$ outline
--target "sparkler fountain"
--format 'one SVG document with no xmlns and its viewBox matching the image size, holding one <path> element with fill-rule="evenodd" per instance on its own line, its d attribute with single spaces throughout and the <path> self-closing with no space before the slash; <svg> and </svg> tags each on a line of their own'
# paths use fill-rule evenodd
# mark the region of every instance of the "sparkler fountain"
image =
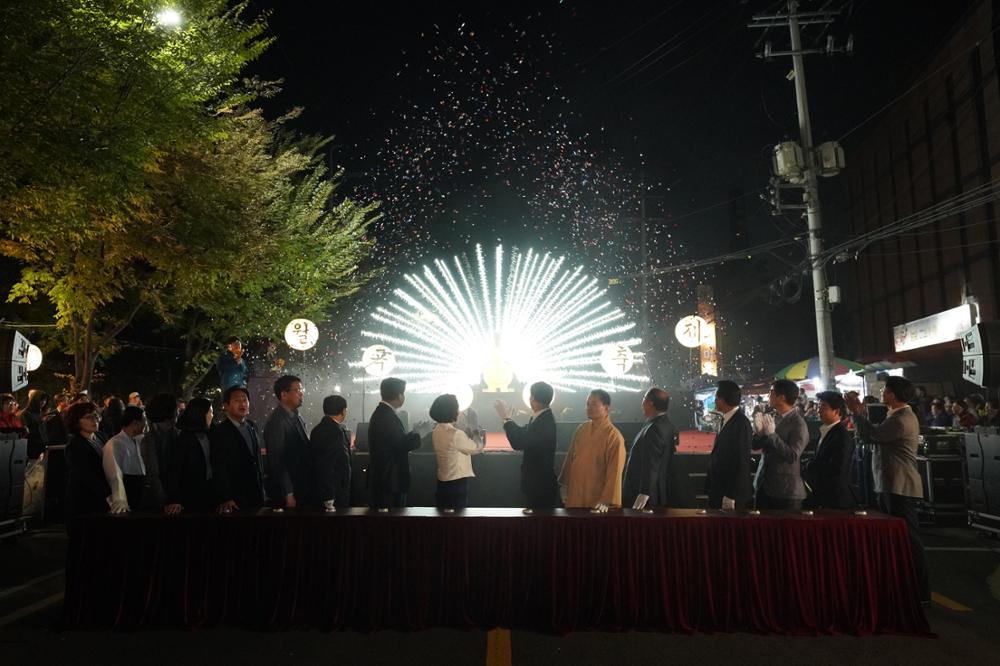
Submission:
<svg viewBox="0 0 1000 666">
<path fill-rule="evenodd" d="M 382 331 L 362 331 L 363 337 L 392 348 L 395 353 L 395 375 L 408 381 L 408 393 L 448 392 L 470 394 L 470 387 L 489 392 L 510 392 L 512 381 L 523 385 L 546 380 L 558 391 L 571 392 L 601 388 L 610 391 L 639 391 L 650 379 L 631 370 L 643 363 L 643 355 L 630 349 L 642 341 L 631 334 L 636 325 L 608 301 L 596 278 L 585 275 L 583 267 L 564 268 L 565 258 L 528 250 L 524 253 L 497 246 L 490 262 L 480 245 L 475 246 L 474 263 L 466 256 L 455 256 L 450 262 L 440 259 L 405 277 L 407 287 L 394 290 L 395 299 L 371 313 Z"/>
</svg>

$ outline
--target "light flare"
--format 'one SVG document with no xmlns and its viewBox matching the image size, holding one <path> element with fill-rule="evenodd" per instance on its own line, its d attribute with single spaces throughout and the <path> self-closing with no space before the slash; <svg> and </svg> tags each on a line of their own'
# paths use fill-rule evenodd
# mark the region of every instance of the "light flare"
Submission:
<svg viewBox="0 0 1000 666">
<path fill-rule="evenodd" d="M 396 300 L 376 309 L 370 317 L 380 325 L 381 331 L 362 330 L 362 336 L 393 347 L 397 358 L 396 375 L 408 382 L 409 392 L 452 392 L 468 386 L 494 391 L 515 390 L 505 381 L 513 375 L 513 382 L 522 386 L 534 381 L 547 381 L 563 393 L 601 388 L 610 391 L 638 391 L 649 382 L 649 377 L 632 371 L 612 378 L 601 368 L 601 351 L 609 344 L 636 346 L 642 341 L 633 335 L 635 326 L 620 309 L 613 306 L 596 279 L 586 276 L 582 267 L 564 268 L 565 258 L 532 250 L 522 253 L 515 248 L 506 253 L 502 244 L 494 249 L 492 271 L 482 246 L 476 245 L 472 265 L 468 256 L 455 256 L 451 262 L 439 259 L 404 277 L 407 287 L 395 289 Z M 643 353 L 634 351 L 635 366 L 643 365 Z"/>
</svg>

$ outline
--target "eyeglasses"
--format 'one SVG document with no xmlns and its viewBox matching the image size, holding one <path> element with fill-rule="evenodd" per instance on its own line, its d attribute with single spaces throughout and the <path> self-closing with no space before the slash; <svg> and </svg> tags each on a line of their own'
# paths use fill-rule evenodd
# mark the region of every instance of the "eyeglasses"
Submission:
<svg viewBox="0 0 1000 666">
<path fill-rule="evenodd" d="M 100 420 L 100 415 L 96 412 L 94 413 L 87 414 L 80 418 L 91 419 L 98 421 Z"/>
</svg>

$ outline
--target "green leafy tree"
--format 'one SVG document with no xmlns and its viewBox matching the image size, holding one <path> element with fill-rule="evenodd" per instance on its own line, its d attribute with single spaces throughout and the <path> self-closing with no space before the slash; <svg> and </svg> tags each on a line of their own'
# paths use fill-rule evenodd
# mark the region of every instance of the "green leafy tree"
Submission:
<svg viewBox="0 0 1000 666">
<path fill-rule="evenodd" d="M 329 140 L 313 137 L 296 137 L 283 127 L 294 114 L 269 122 L 257 111 L 247 110 L 227 118 L 216 140 L 205 147 L 198 146 L 165 160 L 157 200 L 164 203 L 159 235 L 152 241 L 164 251 L 158 274 L 174 276 L 166 297 L 159 305 L 163 320 L 171 324 L 184 342 L 183 394 L 190 394 L 210 369 L 220 349 L 220 340 L 230 335 L 277 337 L 289 319 L 304 316 L 322 322 L 335 302 L 357 291 L 376 271 L 358 269 L 371 252 L 372 242 L 365 233 L 375 218 L 373 206 L 335 197 L 341 173 L 327 174 L 322 152 Z M 175 246 L 185 248 L 180 254 L 171 250 Z"/>
<path fill-rule="evenodd" d="M 165 257 L 186 252 L 179 244 L 167 251 L 155 242 L 161 202 L 154 200 L 167 157 L 177 147 L 213 140 L 219 130 L 219 115 L 251 98 L 253 92 L 238 83 L 239 71 L 268 45 L 263 19 L 244 21 L 245 2 L 230 7 L 226 0 L 187 0 L 183 6 L 184 23 L 177 27 L 162 26 L 156 16 L 162 4 L 148 0 L 47 0 L 38 2 L 4 3 L 0 16 L 0 152 L 0 251 L 22 265 L 20 279 L 9 294 L 10 300 L 29 301 L 45 297 L 53 304 L 57 325 L 66 332 L 75 360 L 75 387 L 89 388 L 98 358 L 112 350 L 115 338 L 144 306 L 165 313 L 165 294 L 180 277 L 165 268 Z"/>
</svg>

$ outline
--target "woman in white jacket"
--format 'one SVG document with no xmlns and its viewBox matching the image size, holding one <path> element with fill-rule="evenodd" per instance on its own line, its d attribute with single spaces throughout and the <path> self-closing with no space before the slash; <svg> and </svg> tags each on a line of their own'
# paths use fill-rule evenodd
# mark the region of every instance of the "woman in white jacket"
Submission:
<svg viewBox="0 0 1000 666">
<path fill-rule="evenodd" d="M 460 410 L 456 396 L 449 394 L 437 396 L 430 409 L 430 417 L 438 424 L 431 435 L 437 462 L 437 477 L 436 506 L 440 509 L 462 510 L 466 508 L 468 503 L 468 480 L 474 476 L 470 456 L 482 452 L 484 444 L 475 442 L 464 432 L 454 427 Z"/>
</svg>

